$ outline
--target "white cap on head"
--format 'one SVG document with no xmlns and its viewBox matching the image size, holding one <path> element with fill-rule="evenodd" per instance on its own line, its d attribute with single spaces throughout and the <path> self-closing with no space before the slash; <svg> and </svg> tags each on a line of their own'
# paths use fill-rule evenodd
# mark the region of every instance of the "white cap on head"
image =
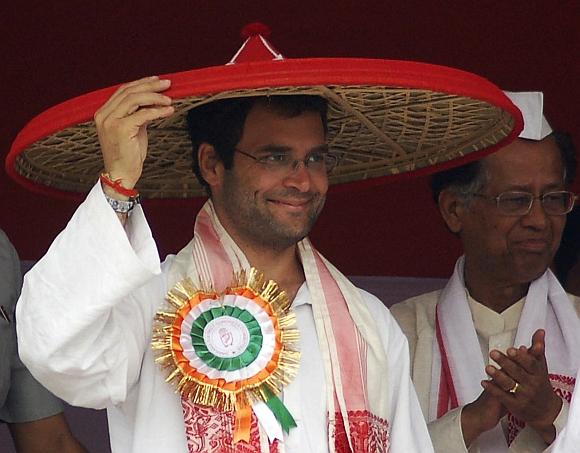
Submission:
<svg viewBox="0 0 580 453">
<path fill-rule="evenodd" d="M 519 109 L 521 111 L 524 121 L 524 128 L 518 137 L 532 140 L 542 140 L 553 131 L 543 114 L 543 92 L 513 92 L 503 91 Z"/>
</svg>

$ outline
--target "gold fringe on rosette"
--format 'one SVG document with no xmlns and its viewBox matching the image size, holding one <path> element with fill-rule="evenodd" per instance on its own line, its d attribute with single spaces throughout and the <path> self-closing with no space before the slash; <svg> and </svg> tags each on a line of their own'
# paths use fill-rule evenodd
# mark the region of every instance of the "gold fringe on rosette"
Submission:
<svg viewBox="0 0 580 453">
<path fill-rule="evenodd" d="M 166 381 L 176 387 L 176 391 L 195 404 L 213 407 L 222 411 L 238 411 L 260 401 L 266 402 L 272 394 L 277 395 L 292 381 L 298 372 L 300 357 L 298 348 L 299 338 L 295 314 L 290 311 L 291 302 L 286 293 L 272 280 L 266 281 L 262 272 L 253 268 L 233 274 L 232 284 L 220 295 L 208 284 L 203 282 L 196 286 L 189 277 L 179 282 L 166 295 L 167 306 L 156 314 L 153 330 L 152 347 L 156 355 L 155 362 L 168 372 Z M 227 383 L 220 379 L 211 379 L 194 369 L 179 352 L 179 339 L 183 317 L 190 309 L 205 299 L 215 299 L 219 301 L 225 294 L 247 295 L 249 289 L 252 299 L 260 299 L 272 309 L 274 325 L 279 334 L 280 350 L 274 369 L 264 376 L 257 375 L 242 381 Z"/>
</svg>

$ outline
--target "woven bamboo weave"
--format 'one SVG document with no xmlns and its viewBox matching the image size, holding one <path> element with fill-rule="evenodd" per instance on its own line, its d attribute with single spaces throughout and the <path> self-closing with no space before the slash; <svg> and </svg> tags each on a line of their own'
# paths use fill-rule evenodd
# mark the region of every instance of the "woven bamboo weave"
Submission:
<svg viewBox="0 0 580 453">
<path fill-rule="evenodd" d="M 339 155 L 339 163 L 330 177 L 331 185 L 414 171 L 458 158 L 494 145 L 509 135 L 514 126 L 513 117 L 500 108 L 480 100 L 426 90 L 369 86 L 294 86 L 220 92 L 216 96 L 188 97 L 174 100 L 176 114 L 170 118 L 149 124 L 149 149 L 142 176 L 137 187 L 143 198 L 184 198 L 200 196 L 204 194 L 192 171 L 192 151 L 185 122 L 185 111 L 217 99 L 250 96 L 309 94 L 322 96 L 329 101 L 328 124 L 328 142 L 331 150 Z M 94 122 L 85 122 L 65 129 L 30 145 L 16 159 L 16 172 L 39 184 L 70 192 L 86 192 L 93 186 L 102 170 L 102 161 Z"/>
</svg>

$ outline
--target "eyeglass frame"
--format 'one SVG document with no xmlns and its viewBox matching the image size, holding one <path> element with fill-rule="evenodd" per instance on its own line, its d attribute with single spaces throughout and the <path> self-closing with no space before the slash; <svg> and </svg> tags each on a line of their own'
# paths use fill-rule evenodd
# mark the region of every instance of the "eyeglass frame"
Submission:
<svg viewBox="0 0 580 453">
<path fill-rule="evenodd" d="M 527 216 L 531 211 L 535 199 L 540 200 L 542 208 L 547 215 L 552 215 L 556 216 L 565 215 L 572 211 L 579 196 L 573 192 L 565 190 L 557 190 L 544 193 L 539 196 L 534 196 L 532 193 L 523 191 L 509 191 L 503 192 L 494 197 L 493 196 L 476 192 L 471 195 L 476 196 L 492 201 L 495 201 L 496 208 L 500 211 L 502 215 L 515 217 L 518 216 Z M 507 213 L 500 208 L 500 201 L 506 194 L 519 194 L 529 197 L 529 203 L 526 211 L 521 213 Z M 558 214 L 547 212 L 544 203 L 545 197 L 556 193 L 565 193 L 570 195 L 570 205 L 566 211 Z"/>
<path fill-rule="evenodd" d="M 312 155 L 314 153 L 310 153 L 303 159 L 294 159 L 290 161 L 290 165 L 287 167 L 282 166 L 278 167 L 269 166 L 265 159 L 273 155 L 273 153 L 258 157 L 248 153 L 238 148 L 234 148 L 234 152 L 236 152 L 252 159 L 267 168 L 273 169 L 275 168 L 286 169 L 290 173 L 295 172 L 301 162 L 306 170 L 311 171 L 309 165 L 308 160 Z M 330 169 L 326 169 L 324 172 L 327 176 L 331 174 L 338 164 L 338 156 L 330 151 L 320 151 L 320 154 L 324 155 L 325 165 L 328 163 L 327 158 L 329 157 L 333 159 L 333 163 Z"/>
</svg>

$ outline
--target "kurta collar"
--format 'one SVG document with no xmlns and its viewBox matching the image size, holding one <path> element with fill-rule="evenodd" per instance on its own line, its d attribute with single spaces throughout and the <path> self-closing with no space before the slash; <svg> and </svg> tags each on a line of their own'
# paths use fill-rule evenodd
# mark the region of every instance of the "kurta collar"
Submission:
<svg viewBox="0 0 580 453">
<path fill-rule="evenodd" d="M 472 315 L 476 331 L 485 338 L 508 331 L 517 329 L 525 301 L 525 297 L 519 300 L 509 307 L 505 309 L 502 313 L 498 313 L 477 301 L 467 293 L 469 305 Z"/>
</svg>

